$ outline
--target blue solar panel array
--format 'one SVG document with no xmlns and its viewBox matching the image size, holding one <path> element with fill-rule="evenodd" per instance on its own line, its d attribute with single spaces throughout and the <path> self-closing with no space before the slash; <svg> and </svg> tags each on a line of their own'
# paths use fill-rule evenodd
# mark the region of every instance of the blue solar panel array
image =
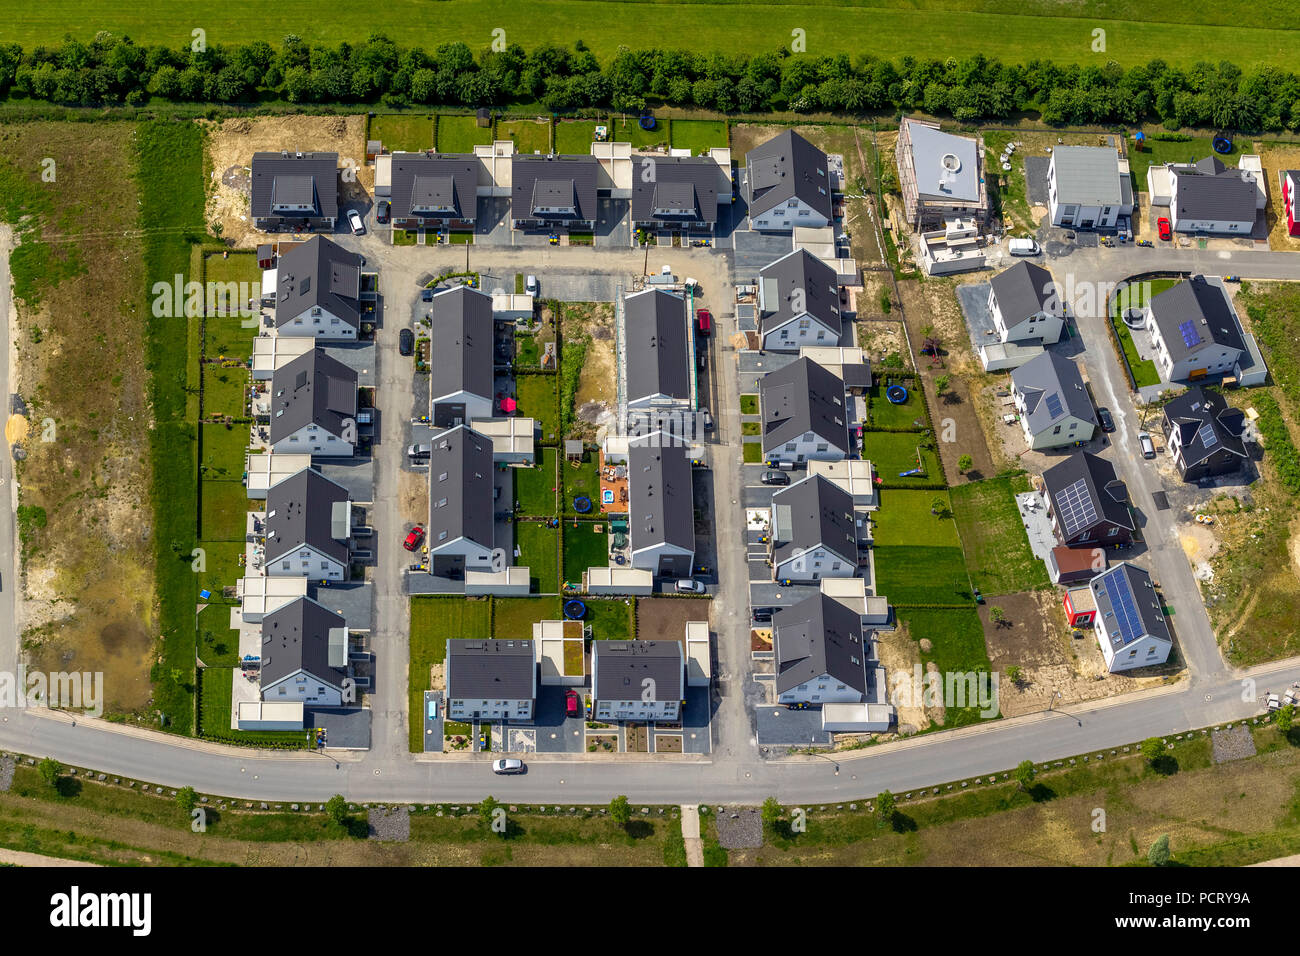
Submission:
<svg viewBox="0 0 1300 956">
<path fill-rule="evenodd" d="M 1058 393 L 1052 393 L 1046 397 L 1046 406 L 1051 419 L 1054 420 L 1062 415 L 1063 409 L 1060 397 Z"/>
<path fill-rule="evenodd" d="M 1143 636 L 1145 631 L 1127 575 L 1120 569 L 1102 578 L 1113 611 L 1116 625 L 1120 633 L 1123 644 L 1127 645 Z"/>
<path fill-rule="evenodd" d="M 1201 342 L 1201 338 L 1195 327 L 1194 321 L 1186 321 L 1179 324 L 1179 328 L 1185 345 L 1189 348 L 1196 346 Z"/>
</svg>

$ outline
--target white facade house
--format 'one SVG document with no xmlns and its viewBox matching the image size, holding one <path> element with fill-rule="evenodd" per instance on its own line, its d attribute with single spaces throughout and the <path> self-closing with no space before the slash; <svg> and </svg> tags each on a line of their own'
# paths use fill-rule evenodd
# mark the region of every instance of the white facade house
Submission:
<svg viewBox="0 0 1300 956">
<path fill-rule="evenodd" d="M 795 227 L 825 227 L 833 221 L 833 187 L 826 154 L 793 131 L 786 131 L 749 151 L 746 157 L 746 182 L 748 193 L 748 208 L 751 227 L 757 231 L 792 232 Z"/>
<path fill-rule="evenodd" d="M 1169 209 L 1172 229 L 1177 232 L 1251 236 L 1255 224 L 1260 191 L 1255 172 L 1248 169 L 1230 169 L 1216 157 L 1210 156 L 1195 163 L 1170 166 L 1171 194 Z"/>
<path fill-rule="evenodd" d="M 429 514 L 426 533 L 430 572 L 439 576 L 480 571 L 502 570 L 493 566 L 495 501 L 493 441 L 462 424 L 435 435 L 432 442 L 429 470 Z"/>
<path fill-rule="evenodd" d="M 627 641 L 599 640 L 593 642 L 592 667 L 593 708 L 595 719 L 609 721 L 679 721 L 685 696 L 686 671 L 681 642 L 676 640 L 651 641 L 639 640 Z"/>
<path fill-rule="evenodd" d="M 430 311 L 430 417 L 435 427 L 451 428 L 474 420 L 491 418 L 493 414 L 494 378 L 494 318 L 492 297 L 463 285 L 434 294 Z"/>
<path fill-rule="evenodd" d="M 274 272 L 275 324 L 277 335 L 340 342 L 357 341 L 360 330 L 362 309 L 361 303 L 362 256 L 347 251 L 330 240 L 322 237 L 313 237 L 306 242 L 293 246 L 279 256 Z"/>
<path fill-rule="evenodd" d="M 853 500 L 849 493 L 820 475 L 811 475 L 779 491 L 772 498 L 772 521 L 769 541 L 774 580 L 804 583 L 815 583 L 826 577 L 852 577 L 858 572 L 859 538 L 865 538 L 864 522 L 856 516 Z"/>
<path fill-rule="evenodd" d="M 261 623 L 260 674 L 262 701 L 297 703 L 322 707 L 338 707 L 348 702 L 346 692 L 351 680 L 349 673 L 348 629 L 345 619 L 310 598 L 303 597 L 267 615 Z"/>
<path fill-rule="evenodd" d="M 1094 620 L 1094 631 L 1109 671 L 1114 673 L 1164 664 L 1172 648 L 1172 639 L 1161 602 L 1148 573 L 1127 562 L 1121 562 L 1094 578 L 1089 584 L 1097 610 Z"/>
<path fill-rule="evenodd" d="M 629 493 L 628 520 L 632 567 L 670 578 L 689 577 L 692 573 L 695 549 L 693 484 L 692 467 L 687 449 L 661 431 L 628 441 L 627 465 Z"/>
<path fill-rule="evenodd" d="M 776 699 L 778 703 L 816 705 L 865 702 L 868 698 L 868 669 L 877 663 L 872 652 L 872 631 L 864 628 L 860 612 L 823 593 L 778 611 L 773 618 Z"/>
<path fill-rule="evenodd" d="M 1146 309 L 1145 322 L 1155 353 L 1155 361 L 1165 382 L 1196 381 L 1230 374 L 1253 361 L 1251 354 L 1227 290 L 1220 278 L 1195 275 L 1151 298 Z"/>
<path fill-rule="evenodd" d="M 1054 352 L 1045 351 L 1013 372 L 1011 376 L 1011 390 L 1027 445 L 1034 450 L 1062 447 L 1091 439 L 1098 425 L 1092 403 L 1076 364 L 1071 360 Z"/>
<path fill-rule="evenodd" d="M 357 373 L 317 348 L 276 369 L 272 377 L 267 412 L 269 416 L 269 448 L 274 455 L 309 455 L 323 457 L 352 457 L 357 436 L 358 399 L 357 394 Z"/>
<path fill-rule="evenodd" d="M 1128 161 L 1121 158 L 1115 149 L 1109 147 L 1055 146 L 1049 163 L 1048 186 L 1050 220 L 1053 226 L 1086 229 L 1108 229 L 1117 227 L 1119 218 L 1132 216 L 1134 204 Z"/>
<path fill-rule="evenodd" d="M 264 567 L 266 575 L 274 577 L 300 577 L 322 581 L 342 581 L 347 579 L 350 556 L 349 542 L 352 534 L 351 505 L 347 490 L 314 470 L 305 469 L 293 477 L 280 482 L 268 491 L 264 524 Z"/>
<path fill-rule="evenodd" d="M 1059 341 L 1064 325 L 1064 303 L 1050 272 L 1041 266 L 1027 262 L 1020 262 L 991 279 L 987 305 L 999 340 L 1003 343 L 1029 343 L 1045 345 Z"/>
<path fill-rule="evenodd" d="M 533 640 L 528 639 L 448 639 L 445 667 L 447 718 L 460 721 L 483 719 L 528 721 L 533 719 L 538 682 L 538 671 Z"/>
<path fill-rule="evenodd" d="M 797 249 L 771 263 L 760 271 L 758 282 L 759 305 L 763 348 L 768 350 L 795 351 L 804 346 L 836 346 L 841 338 L 842 324 L 835 270 L 805 250 Z"/>
<path fill-rule="evenodd" d="M 809 358 L 802 357 L 782 368 L 767 374 L 760 382 L 763 457 L 765 462 L 797 464 L 815 460 L 838 461 L 847 457 L 850 449 L 845 385 L 842 379 Z"/>
</svg>

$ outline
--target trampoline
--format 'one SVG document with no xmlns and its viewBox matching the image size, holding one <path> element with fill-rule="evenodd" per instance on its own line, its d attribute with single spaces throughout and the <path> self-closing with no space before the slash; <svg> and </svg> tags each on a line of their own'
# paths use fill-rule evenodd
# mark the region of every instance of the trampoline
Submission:
<svg viewBox="0 0 1300 956">
<path fill-rule="evenodd" d="M 887 400 L 891 403 L 896 405 L 906 403 L 908 396 L 908 392 L 906 388 L 900 385 L 892 385 L 887 388 L 886 393 Z"/>
<path fill-rule="evenodd" d="M 656 129 L 656 120 L 653 114 L 647 112 L 640 115 L 638 121 L 639 125 L 643 130 L 650 131 Z"/>
<path fill-rule="evenodd" d="M 1215 152 L 1222 154 L 1229 154 L 1232 150 L 1232 140 L 1226 136 L 1221 135 L 1213 137 L 1212 146 Z"/>
<path fill-rule="evenodd" d="M 590 498 L 584 495 L 575 496 L 573 504 L 574 510 L 580 514 L 585 514 L 591 512 L 593 503 Z"/>
<path fill-rule="evenodd" d="M 586 610 L 586 606 L 583 601 L 575 599 L 570 599 L 564 603 L 563 611 L 565 619 L 570 620 L 582 620 L 585 616 Z"/>
</svg>

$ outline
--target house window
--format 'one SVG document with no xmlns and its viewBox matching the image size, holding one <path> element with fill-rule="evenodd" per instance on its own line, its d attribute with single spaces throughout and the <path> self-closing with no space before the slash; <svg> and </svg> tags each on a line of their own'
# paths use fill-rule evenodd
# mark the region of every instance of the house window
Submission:
<svg viewBox="0 0 1300 956">
<path fill-rule="evenodd" d="M 1115 536 L 1119 531 L 1119 527 L 1112 526 L 1108 532 L 1108 536 Z"/>
<path fill-rule="evenodd" d="M 821 443 L 817 445 L 817 450 L 819 453 L 828 451 L 828 443 Z"/>
</svg>

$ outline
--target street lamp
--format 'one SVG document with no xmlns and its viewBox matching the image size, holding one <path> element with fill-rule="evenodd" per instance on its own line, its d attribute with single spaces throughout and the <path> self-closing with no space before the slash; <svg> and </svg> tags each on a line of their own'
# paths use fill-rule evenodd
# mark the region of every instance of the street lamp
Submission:
<svg viewBox="0 0 1300 956">
<path fill-rule="evenodd" d="M 814 756 L 831 761 L 834 766 L 834 774 L 839 775 L 840 770 L 838 762 L 830 756 L 811 749 L 810 748 L 809 753 Z"/>
</svg>

